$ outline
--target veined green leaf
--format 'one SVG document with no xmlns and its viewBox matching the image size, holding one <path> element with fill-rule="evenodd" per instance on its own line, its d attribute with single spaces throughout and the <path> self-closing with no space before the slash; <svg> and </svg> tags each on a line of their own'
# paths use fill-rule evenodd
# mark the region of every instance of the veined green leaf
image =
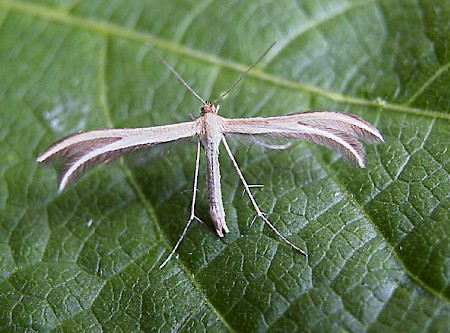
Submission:
<svg viewBox="0 0 450 333">
<path fill-rule="evenodd" d="M 133 331 L 340 332 L 447 332 L 450 325 L 450 163 L 448 147 L 450 140 L 450 2 L 438 1 L 283 0 L 279 1 L 140 1 L 0 0 L 0 157 L 0 331 L 108 332 Z M 232 145 L 248 183 L 265 185 L 253 191 L 257 201 L 283 235 L 309 252 L 307 259 L 289 248 L 255 217 L 248 198 L 241 197 L 242 186 L 226 154 L 221 154 L 224 201 L 230 233 L 220 240 L 211 227 L 202 175 L 196 214 L 206 222 L 192 225 L 176 256 L 162 271 L 157 268 L 173 247 L 189 215 L 196 146 L 169 146 L 166 153 L 134 169 L 122 163 L 95 168 L 73 187 L 57 195 L 56 171 L 36 164 L 36 156 L 52 142 L 75 131 L 108 127 L 141 127 L 185 121 L 199 113 L 200 104 L 149 51 L 146 43 L 151 42 L 204 99 L 215 99 L 275 41 L 275 48 L 221 104 L 221 115 L 228 117 L 272 116 L 315 109 L 333 109 L 357 114 L 378 127 L 387 142 L 378 146 L 367 146 L 367 168 L 354 168 L 327 149 L 300 141 L 285 151 L 260 150 L 240 144 Z"/>
</svg>

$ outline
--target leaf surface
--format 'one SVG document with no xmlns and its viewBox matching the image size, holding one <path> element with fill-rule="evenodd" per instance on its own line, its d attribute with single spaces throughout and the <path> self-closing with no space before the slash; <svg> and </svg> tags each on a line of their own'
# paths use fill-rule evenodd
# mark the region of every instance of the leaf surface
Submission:
<svg viewBox="0 0 450 333">
<path fill-rule="evenodd" d="M 261 2 L 251 1 L 20 1 L 0 0 L 0 157 L 0 327 L 2 331 L 246 331 L 446 332 L 450 324 L 450 179 L 449 175 L 450 109 L 450 5 L 443 1 L 359 1 L 321 0 Z M 387 142 L 378 146 L 367 146 L 367 168 L 353 168 L 327 149 L 300 141 L 285 151 L 260 150 L 236 142 L 232 147 L 248 183 L 265 185 L 253 191 L 257 201 L 283 235 L 309 252 L 306 259 L 281 242 L 255 215 L 224 150 L 220 156 L 224 201 L 230 233 L 220 240 L 214 233 L 209 218 L 204 180 L 202 175 L 196 213 L 206 224 L 193 223 L 175 258 L 162 270 L 157 269 L 175 243 L 189 215 L 196 146 L 187 144 L 166 146 L 166 152 L 135 168 L 119 163 L 95 168 L 73 187 L 57 195 L 56 170 L 36 165 L 36 156 L 55 140 L 76 131 L 110 127 L 138 127 L 182 122 L 199 113 L 200 104 L 151 53 L 146 45 L 150 41 L 204 99 L 215 99 L 276 40 L 276 46 L 221 104 L 222 117 L 272 116 L 314 109 L 333 109 L 357 114 L 378 127 Z"/>
</svg>

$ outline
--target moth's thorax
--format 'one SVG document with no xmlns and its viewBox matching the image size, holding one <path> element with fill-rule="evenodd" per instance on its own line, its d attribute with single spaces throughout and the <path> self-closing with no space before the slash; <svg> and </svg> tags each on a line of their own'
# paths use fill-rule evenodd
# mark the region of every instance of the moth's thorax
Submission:
<svg viewBox="0 0 450 333">
<path fill-rule="evenodd" d="M 201 117 L 197 119 L 200 128 L 199 133 L 203 144 L 206 144 L 206 142 L 212 143 L 216 146 L 218 146 L 220 142 L 223 135 L 223 124 L 224 118 L 218 115 L 217 114 L 218 107 L 217 107 L 212 104 L 205 104 L 202 111 Z"/>
</svg>

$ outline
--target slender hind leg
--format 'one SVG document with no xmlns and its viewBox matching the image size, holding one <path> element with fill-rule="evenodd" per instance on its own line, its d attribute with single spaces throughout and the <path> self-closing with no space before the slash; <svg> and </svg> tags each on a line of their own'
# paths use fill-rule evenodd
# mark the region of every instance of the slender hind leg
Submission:
<svg viewBox="0 0 450 333">
<path fill-rule="evenodd" d="M 193 193 L 191 207 L 189 220 L 187 222 L 181 234 L 180 235 L 178 240 L 174 247 L 168 256 L 164 261 L 158 268 L 161 269 L 168 263 L 177 250 L 186 234 L 190 226 L 194 219 L 202 222 L 195 214 L 195 206 L 197 194 L 199 167 L 201 148 L 201 143 L 200 139 L 198 140 L 197 151 L 195 169 L 193 184 Z"/>
<path fill-rule="evenodd" d="M 250 186 L 247 183 L 233 155 L 224 137 L 222 141 L 229 156 L 238 175 L 244 187 L 245 192 L 247 193 L 258 217 L 262 219 L 278 237 L 282 239 L 286 243 L 294 249 L 306 256 L 307 256 L 306 252 L 301 249 L 295 245 L 283 236 L 267 218 L 264 214 L 260 209 L 253 196 L 250 190 Z"/>
</svg>

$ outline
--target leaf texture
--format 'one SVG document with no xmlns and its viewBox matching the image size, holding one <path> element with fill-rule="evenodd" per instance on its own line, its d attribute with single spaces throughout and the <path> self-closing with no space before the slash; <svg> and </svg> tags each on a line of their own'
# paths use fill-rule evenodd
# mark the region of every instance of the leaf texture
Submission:
<svg viewBox="0 0 450 333">
<path fill-rule="evenodd" d="M 444 1 L 285 0 L 268 2 L 250 1 L 108 1 L 0 0 L 0 157 L 0 330 L 56 332 L 99 331 L 336 332 L 447 332 L 450 324 L 450 163 L 448 145 L 450 141 L 450 31 L 450 4 Z M 166 154 L 134 169 L 121 162 L 94 169 L 73 187 L 58 196 L 56 170 L 36 165 L 37 154 L 54 141 L 70 133 L 108 127 L 141 127 L 189 121 L 189 114 L 198 115 L 201 105 L 149 51 L 146 42 L 151 42 L 205 100 L 217 98 L 275 40 L 275 47 L 236 89 L 221 102 L 220 114 L 227 117 L 266 117 L 320 109 L 344 111 L 361 117 L 379 129 L 386 143 L 366 147 L 366 169 L 354 168 L 326 148 L 299 142 L 280 152 L 236 144 L 232 148 L 248 182 L 265 186 L 253 189 L 257 202 L 284 236 L 309 252 L 307 259 L 289 248 L 257 220 L 225 152 L 220 155 L 225 209 L 230 232 L 221 240 L 214 234 L 209 217 L 202 168 L 197 214 L 205 223 L 192 225 L 176 256 L 162 271 L 157 268 L 175 243 L 188 218 L 195 157 L 195 146 L 168 147 Z"/>
</svg>

